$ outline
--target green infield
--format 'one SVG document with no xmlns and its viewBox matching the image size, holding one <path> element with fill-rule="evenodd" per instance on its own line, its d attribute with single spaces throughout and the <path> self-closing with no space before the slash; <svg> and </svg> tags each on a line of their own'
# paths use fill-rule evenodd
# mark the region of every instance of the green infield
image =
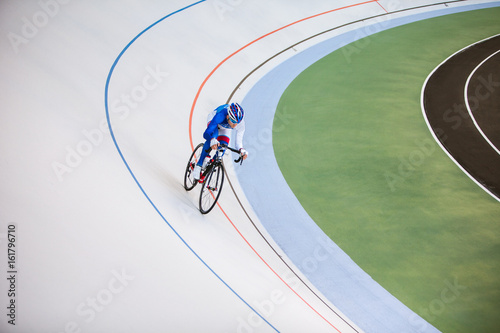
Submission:
<svg viewBox="0 0 500 333">
<path fill-rule="evenodd" d="M 314 64 L 298 76 L 286 90 L 279 103 L 277 113 L 287 113 L 286 124 L 275 118 L 273 144 L 279 166 L 289 185 L 307 212 L 329 237 L 334 241 L 364 270 L 392 294 L 442 332 L 497 332 L 500 325 L 500 204 L 481 189 L 455 165 L 434 141 L 424 120 L 420 105 L 421 88 L 428 74 L 451 54 L 477 41 L 500 33 L 500 7 L 450 15 L 417 22 L 374 34 L 337 50 Z"/>
</svg>

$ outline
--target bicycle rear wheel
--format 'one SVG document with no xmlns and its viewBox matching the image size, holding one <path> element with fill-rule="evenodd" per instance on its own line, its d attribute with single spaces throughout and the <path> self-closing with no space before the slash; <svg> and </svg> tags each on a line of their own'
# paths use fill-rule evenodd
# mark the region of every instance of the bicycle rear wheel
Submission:
<svg viewBox="0 0 500 333">
<path fill-rule="evenodd" d="M 216 203 L 221 193 L 223 185 L 224 179 L 224 167 L 221 162 L 217 164 L 208 167 L 209 170 L 202 185 L 199 201 L 199 209 L 202 214 L 207 214 L 212 210 Z"/>
<path fill-rule="evenodd" d="M 203 143 L 198 144 L 196 147 L 191 155 L 191 156 L 186 167 L 184 178 L 184 188 L 188 191 L 192 190 L 196 185 L 199 182 L 194 180 L 193 175 L 193 170 L 201 155 L 202 150 L 203 146 Z"/>
</svg>

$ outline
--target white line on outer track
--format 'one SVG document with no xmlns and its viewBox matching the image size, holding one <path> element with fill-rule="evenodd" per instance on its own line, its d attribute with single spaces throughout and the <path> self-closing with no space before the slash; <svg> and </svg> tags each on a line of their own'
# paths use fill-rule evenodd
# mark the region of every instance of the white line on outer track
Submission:
<svg viewBox="0 0 500 333">
<path fill-rule="evenodd" d="M 470 107 L 467 91 L 468 91 L 469 84 L 471 79 L 476 71 L 487 61 L 494 56 L 500 52 L 500 49 L 489 56 L 485 59 L 472 71 L 467 80 L 464 89 L 464 95 L 466 107 L 471 118 L 476 128 L 483 137 L 492 148 L 500 155 L 500 151 L 489 139 L 482 130 L 475 118 Z"/>
<path fill-rule="evenodd" d="M 456 165 L 474 182 L 494 199 L 500 202 L 500 199 L 487 188 L 482 184 L 467 171 L 453 156 L 444 146 L 434 131 L 427 117 L 425 108 L 424 99 L 424 93 L 428 82 L 431 77 L 442 65 L 448 61 L 453 57 L 459 53 L 475 45 L 496 37 L 500 35 L 499 33 L 498 35 L 494 35 L 467 46 L 460 50 L 454 53 L 447 58 L 436 67 L 430 73 L 425 80 L 421 90 L 421 108 L 424 119 L 431 134 L 436 142 L 441 148 Z"/>
</svg>

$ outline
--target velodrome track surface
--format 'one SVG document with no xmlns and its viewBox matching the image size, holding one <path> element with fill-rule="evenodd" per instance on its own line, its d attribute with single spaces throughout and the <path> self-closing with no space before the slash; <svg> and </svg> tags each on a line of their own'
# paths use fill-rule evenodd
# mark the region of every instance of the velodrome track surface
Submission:
<svg viewBox="0 0 500 333">
<path fill-rule="evenodd" d="M 500 37 L 496 36 L 477 43 L 457 53 L 448 59 L 432 73 L 426 82 L 422 95 L 422 104 L 429 124 L 436 138 L 455 161 L 476 183 L 500 202 L 500 112 L 499 93 L 498 89 L 500 85 L 498 67 L 499 63 Z"/>
<path fill-rule="evenodd" d="M 200 140 L 206 113 L 224 101 L 241 79 L 264 60 L 297 42 L 336 26 L 385 13 L 389 1 L 338 1 L 333 5 L 318 1 L 187 2 L 173 1 L 162 3 L 127 1 L 116 3 L 93 1 L 45 1 L 28 3 L 4 2 L 0 5 L 2 40 L 1 82 L 2 120 L 0 129 L 2 182 L 0 218 L 1 248 L 7 258 L 7 243 L 15 244 L 16 255 L 8 268 L 6 259 L 0 262 L 6 276 L 0 284 L 5 313 L 0 324 L 1 332 L 195 332 L 274 332 L 350 332 L 363 330 L 320 293 L 275 244 L 247 202 L 231 169 L 229 174 L 236 191 L 260 232 L 250 222 L 227 187 L 220 200 L 221 208 L 204 217 L 196 211 L 196 193 L 186 193 L 182 187 L 182 176 L 190 148 L 189 127 L 195 140 Z M 421 331 L 422 324 L 414 325 L 417 317 L 395 318 L 381 316 L 378 308 L 358 312 L 367 327 L 379 327 L 370 331 L 391 331 L 393 320 L 407 322 L 407 331 Z M 327 39 L 329 35 L 304 43 L 266 64 L 259 73 L 240 86 L 234 98 L 242 99 L 262 75 L 294 54 Z M 333 35 L 364 26 L 360 23 L 332 32 Z M 7 311 L 15 314 L 15 326 L 8 323 Z M 15 229 L 16 242 L 6 234 Z M 15 313 L 7 309 L 7 304 L 15 304 Z M 422 7 L 421 12 L 438 9 Z M 421 6 L 434 3 L 420 0 Z M 459 1 L 446 6 L 460 6 Z"/>
</svg>

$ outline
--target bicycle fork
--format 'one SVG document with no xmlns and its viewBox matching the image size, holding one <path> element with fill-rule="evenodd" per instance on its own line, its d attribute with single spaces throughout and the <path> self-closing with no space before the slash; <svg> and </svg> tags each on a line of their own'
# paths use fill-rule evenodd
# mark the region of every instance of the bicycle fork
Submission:
<svg viewBox="0 0 500 333">
<path fill-rule="evenodd" d="M 207 169 L 204 173 L 204 179 L 208 174 L 208 178 L 206 178 L 207 189 L 211 191 L 217 191 L 217 188 L 215 187 L 210 186 L 214 173 L 216 173 L 216 180 L 215 184 L 218 184 L 219 180 L 219 172 L 216 171 L 219 169 L 215 169 L 214 171 L 214 166 L 212 165 L 207 168 Z"/>
</svg>

